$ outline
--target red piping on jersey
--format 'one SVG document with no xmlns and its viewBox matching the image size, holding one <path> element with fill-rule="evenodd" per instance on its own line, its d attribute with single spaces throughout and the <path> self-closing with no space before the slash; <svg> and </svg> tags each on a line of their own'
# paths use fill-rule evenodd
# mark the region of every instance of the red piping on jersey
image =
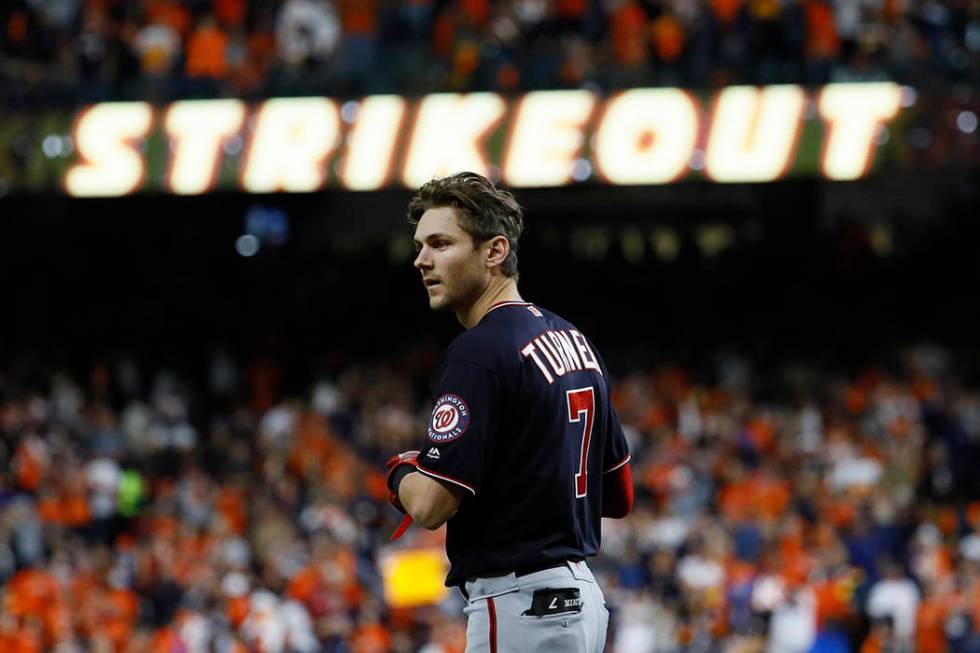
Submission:
<svg viewBox="0 0 980 653">
<path fill-rule="evenodd" d="M 448 476 L 442 475 L 424 468 L 418 464 L 417 469 L 421 472 L 440 480 L 451 482 L 464 488 L 470 492 L 475 496 L 476 492 L 474 488 L 467 484 L 457 479 Z"/>
<path fill-rule="evenodd" d="M 497 653 L 496 630 L 496 614 L 494 601 L 493 597 L 489 597 L 487 601 L 489 621 L 489 647 L 490 653 Z"/>
<path fill-rule="evenodd" d="M 485 314 L 486 314 L 498 308 L 508 306 L 530 306 L 534 304 L 528 302 L 506 301 L 502 301 L 504 302 L 499 302 L 493 305 L 487 310 Z"/>
<path fill-rule="evenodd" d="M 621 461 L 609 469 L 602 473 L 609 473 L 618 469 L 624 465 L 630 462 L 631 458 L 631 454 L 629 454 Z"/>
<path fill-rule="evenodd" d="M 614 472 L 602 475 L 602 498 L 601 513 L 602 517 L 621 518 L 625 517 L 632 509 L 634 501 L 634 492 L 631 467 L 627 464 L 617 468 Z"/>
</svg>

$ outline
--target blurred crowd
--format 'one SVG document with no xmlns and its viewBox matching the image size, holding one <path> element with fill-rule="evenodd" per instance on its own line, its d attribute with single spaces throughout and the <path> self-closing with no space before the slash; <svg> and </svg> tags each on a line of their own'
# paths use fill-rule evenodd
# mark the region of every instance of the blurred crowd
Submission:
<svg viewBox="0 0 980 653">
<path fill-rule="evenodd" d="M 0 7 L 0 87 L 6 104 L 36 100 L 70 103 L 99 100 L 294 94 L 337 95 L 390 92 L 412 95 L 429 92 L 489 90 L 507 93 L 531 89 L 570 88 L 608 89 L 642 85 L 672 85 L 707 88 L 736 83 L 808 83 L 890 79 L 925 87 L 932 81 L 976 83 L 980 48 L 980 0 L 125 0 L 7 0 Z"/>
<path fill-rule="evenodd" d="M 395 546 L 386 541 L 401 517 L 387 503 L 382 471 L 387 454 L 417 446 L 428 417 L 427 382 L 439 352 L 421 346 L 403 357 L 375 362 L 336 361 L 302 393 L 290 393 L 287 374 L 273 357 L 240 362 L 218 351 L 200 375 L 143 370 L 130 358 L 97 363 L 81 378 L 26 358 L 0 371 L 0 652 L 149 651 L 303 653 L 312 651 L 462 653 L 466 628 L 456 592 L 434 606 L 399 608 L 388 605 L 378 560 L 395 549 L 442 546 L 443 533 L 414 528 Z M 927 653 L 980 652 L 980 390 L 945 349 L 925 345 L 849 373 L 796 362 L 762 372 L 738 354 L 722 353 L 697 372 L 674 364 L 620 373 L 614 381 L 614 399 L 632 448 L 638 505 L 627 519 L 605 521 L 602 553 L 594 562 L 611 611 L 610 652 Z"/>
</svg>

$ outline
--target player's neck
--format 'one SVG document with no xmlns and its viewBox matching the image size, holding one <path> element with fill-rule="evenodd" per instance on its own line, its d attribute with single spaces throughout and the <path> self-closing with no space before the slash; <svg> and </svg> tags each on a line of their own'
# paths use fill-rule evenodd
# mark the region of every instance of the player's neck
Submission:
<svg viewBox="0 0 980 653">
<path fill-rule="evenodd" d="M 457 311 L 456 315 L 460 323 L 467 329 L 471 328 L 476 325 L 489 310 L 493 306 L 501 302 L 514 301 L 523 301 L 518 291 L 516 280 L 512 277 L 501 276 L 492 278 L 490 283 L 478 299 L 466 309 Z"/>
</svg>

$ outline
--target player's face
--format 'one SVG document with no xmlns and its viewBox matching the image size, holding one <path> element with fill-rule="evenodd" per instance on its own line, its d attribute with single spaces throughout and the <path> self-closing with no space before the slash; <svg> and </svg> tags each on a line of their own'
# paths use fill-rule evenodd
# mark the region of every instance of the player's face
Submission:
<svg viewBox="0 0 980 653">
<path fill-rule="evenodd" d="M 460 226 L 454 210 L 450 207 L 441 207 L 426 210 L 417 225 L 414 239 L 418 254 L 413 264 L 421 273 L 429 299 L 430 307 L 435 310 L 447 309 L 458 310 L 472 305 L 487 286 L 489 279 L 489 271 L 483 263 L 483 247 L 476 247 L 472 237 Z"/>
</svg>

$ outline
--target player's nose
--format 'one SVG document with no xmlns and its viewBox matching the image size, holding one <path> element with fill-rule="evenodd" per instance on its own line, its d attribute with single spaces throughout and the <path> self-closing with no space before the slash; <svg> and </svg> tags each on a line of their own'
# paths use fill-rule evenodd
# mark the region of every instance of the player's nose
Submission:
<svg viewBox="0 0 980 653">
<path fill-rule="evenodd" d="M 413 263 L 414 267 L 420 270 L 431 267 L 431 261 L 429 257 L 427 252 L 427 248 L 423 246 L 419 251 Z"/>
</svg>

